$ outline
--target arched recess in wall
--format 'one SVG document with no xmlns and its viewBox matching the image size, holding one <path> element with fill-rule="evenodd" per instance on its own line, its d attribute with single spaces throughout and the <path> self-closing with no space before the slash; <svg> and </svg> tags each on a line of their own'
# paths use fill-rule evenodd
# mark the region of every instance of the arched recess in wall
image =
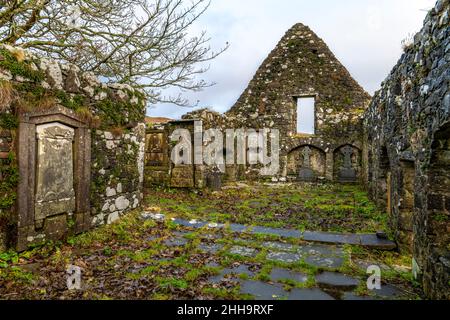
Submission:
<svg viewBox="0 0 450 320">
<path fill-rule="evenodd" d="M 320 177 L 324 177 L 326 173 L 326 153 L 321 149 L 317 147 L 310 145 L 303 145 L 296 148 L 289 152 L 288 157 L 288 175 L 296 177 L 303 181 L 313 181 Z"/>
<path fill-rule="evenodd" d="M 339 147 L 335 149 L 333 156 L 334 178 L 335 181 L 344 182 L 356 182 L 360 178 L 361 174 L 361 150 L 355 146 L 348 144 Z"/>
<path fill-rule="evenodd" d="M 391 212 L 392 194 L 392 187 L 391 179 L 392 179 L 390 163 L 387 147 L 383 145 L 379 152 L 378 160 L 378 164 L 376 180 L 376 198 L 378 206 L 382 209 L 385 209 L 388 214 L 392 213 Z"/>
<path fill-rule="evenodd" d="M 373 177 L 373 154 L 372 150 L 369 149 L 368 151 L 368 155 L 367 172 L 367 181 L 368 179 L 369 188 L 371 189 Z"/>
<path fill-rule="evenodd" d="M 431 237 L 430 242 L 437 247 L 449 254 L 448 245 L 450 242 L 450 234 L 448 231 L 450 228 L 450 143 L 450 123 L 447 123 L 435 134 L 432 146 L 432 154 L 428 173 L 429 181 L 429 188 L 427 197 L 428 221 L 428 236 Z"/>
</svg>

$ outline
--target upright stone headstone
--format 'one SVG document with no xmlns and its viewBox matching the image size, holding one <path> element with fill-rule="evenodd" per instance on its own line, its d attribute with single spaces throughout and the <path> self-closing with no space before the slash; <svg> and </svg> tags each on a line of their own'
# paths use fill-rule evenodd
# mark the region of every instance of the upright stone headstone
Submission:
<svg viewBox="0 0 450 320">
<path fill-rule="evenodd" d="M 340 169 L 339 176 L 339 181 L 342 182 L 355 182 L 357 179 L 357 174 L 355 169 L 353 168 L 352 163 L 352 157 L 354 152 L 352 147 L 350 146 L 346 146 L 341 149 L 341 154 L 342 152 L 344 159 L 343 161 L 343 165 Z"/>
<path fill-rule="evenodd" d="M 302 151 L 303 158 L 303 162 L 302 166 L 299 171 L 299 179 L 300 181 L 311 182 L 315 181 L 317 179 L 316 175 L 312 169 L 311 166 L 311 154 L 312 152 L 310 147 L 305 147 Z"/>
</svg>

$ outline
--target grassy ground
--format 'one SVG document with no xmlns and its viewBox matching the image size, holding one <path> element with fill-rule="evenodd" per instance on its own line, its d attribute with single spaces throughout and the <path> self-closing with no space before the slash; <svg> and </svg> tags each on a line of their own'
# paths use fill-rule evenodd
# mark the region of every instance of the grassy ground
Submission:
<svg viewBox="0 0 450 320">
<path fill-rule="evenodd" d="M 147 202 L 150 206 L 159 207 L 163 213 L 189 219 L 203 218 L 209 221 L 224 223 L 229 222 L 261 226 L 294 228 L 302 230 L 361 233 L 385 230 L 387 217 L 385 213 L 379 211 L 367 197 L 367 193 L 356 185 L 339 185 L 329 184 L 319 185 L 301 184 L 270 186 L 257 184 L 253 185 L 238 184 L 234 186 L 228 186 L 224 190 L 217 192 L 204 191 L 200 192 L 193 192 L 184 190 L 157 188 L 147 191 Z"/>
</svg>

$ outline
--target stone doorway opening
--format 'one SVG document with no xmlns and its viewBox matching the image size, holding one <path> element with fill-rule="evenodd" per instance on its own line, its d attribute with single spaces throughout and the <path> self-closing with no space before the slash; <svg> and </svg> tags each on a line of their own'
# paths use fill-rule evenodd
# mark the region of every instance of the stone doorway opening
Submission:
<svg viewBox="0 0 450 320">
<path fill-rule="evenodd" d="M 401 190 L 400 199 L 399 214 L 397 223 L 399 232 L 398 236 L 401 249 L 411 253 L 414 239 L 413 230 L 414 203 L 415 185 L 415 177 L 416 173 L 414 161 L 402 160 L 400 161 L 401 179 L 401 184 L 399 189 Z"/>
<path fill-rule="evenodd" d="M 392 211 L 391 205 L 392 201 L 391 192 L 391 177 L 392 177 L 391 173 L 390 162 L 386 146 L 383 146 L 379 154 L 378 165 L 379 167 L 377 180 L 376 185 L 377 183 L 377 203 L 379 207 L 385 209 L 388 214 L 390 215 Z"/>
</svg>

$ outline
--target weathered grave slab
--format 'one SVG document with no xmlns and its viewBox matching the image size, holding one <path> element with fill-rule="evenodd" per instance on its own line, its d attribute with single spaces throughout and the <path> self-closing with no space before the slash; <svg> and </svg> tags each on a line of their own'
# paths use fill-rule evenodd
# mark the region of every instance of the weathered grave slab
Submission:
<svg viewBox="0 0 450 320">
<path fill-rule="evenodd" d="M 175 218 L 177 219 L 173 219 L 172 221 L 174 224 L 189 228 L 195 228 L 196 226 L 195 224 L 191 224 L 191 222 L 183 219 Z"/>
<path fill-rule="evenodd" d="M 308 279 L 308 276 L 305 274 L 293 271 L 286 269 L 279 268 L 275 268 L 271 270 L 270 278 L 274 281 L 289 280 L 301 283 L 305 283 Z"/>
<path fill-rule="evenodd" d="M 342 300 L 355 301 L 362 301 L 366 300 L 367 301 L 371 301 L 376 300 L 372 297 L 368 296 L 361 296 L 354 294 L 356 293 L 351 292 L 347 292 L 343 294 L 342 299 Z"/>
<path fill-rule="evenodd" d="M 184 238 L 172 238 L 170 239 L 166 239 L 164 242 L 165 245 L 169 247 L 180 247 L 185 246 L 188 242 L 188 240 Z"/>
<path fill-rule="evenodd" d="M 245 232 L 248 228 L 247 226 L 241 224 L 237 224 L 231 223 L 233 224 L 229 224 L 229 229 L 233 232 L 237 233 L 241 233 Z"/>
<path fill-rule="evenodd" d="M 360 282 L 358 279 L 339 273 L 331 272 L 324 272 L 316 276 L 316 283 L 317 283 L 322 286 L 330 287 L 349 288 L 354 288 L 358 286 Z"/>
<path fill-rule="evenodd" d="M 269 248 L 275 250 L 289 252 L 294 252 L 297 248 L 298 247 L 291 244 L 280 242 L 275 242 L 267 241 L 269 242 L 264 242 L 263 245 L 265 248 Z"/>
<path fill-rule="evenodd" d="M 246 265 L 239 265 L 239 266 L 231 268 L 224 269 L 223 272 L 224 274 L 229 275 L 229 274 L 236 275 L 246 274 L 247 276 L 252 277 L 256 274 L 248 268 L 250 267 Z"/>
<path fill-rule="evenodd" d="M 241 246 L 235 246 L 230 249 L 230 253 L 236 255 L 238 255 L 246 257 L 256 257 L 257 253 L 258 255 L 258 250 L 254 248 L 245 247 Z"/>
<path fill-rule="evenodd" d="M 269 235 L 273 236 L 277 236 L 285 238 L 301 238 L 302 234 L 303 233 L 299 231 L 294 229 L 282 229 L 278 228 L 260 227 L 258 226 L 253 228 L 249 233 L 256 234 Z"/>
<path fill-rule="evenodd" d="M 207 253 L 214 254 L 221 250 L 223 247 L 223 245 L 221 244 L 209 244 L 201 243 L 198 248 L 202 251 Z"/>
<path fill-rule="evenodd" d="M 270 251 L 267 255 L 266 259 L 268 260 L 280 262 L 285 263 L 293 263 L 297 262 L 301 260 L 301 256 L 300 255 L 296 253 L 292 253 L 275 251 Z"/>
<path fill-rule="evenodd" d="M 317 267 L 335 269 L 341 268 L 344 263 L 344 259 L 342 257 L 326 256 L 318 256 L 310 255 L 312 256 L 308 256 L 304 259 L 307 264 L 312 265 Z"/>
<path fill-rule="evenodd" d="M 361 241 L 361 245 L 364 246 L 382 250 L 395 250 L 398 246 L 393 242 L 389 240 L 378 238 L 376 234 L 362 234 L 361 236 L 360 234 Z"/>
<path fill-rule="evenodd" d="M 297 250 L 297 252 L 301 254 L 303 256 L 315 255 L 328 256 L 335 256 L 342 257 L 344 254 L 343 248 L 329 245 L 315 244 L 306 244 L 308 245 L 300 246 Z"/>
<path fill-rule="evenodd" d="M 281 285 L 275 284 L 273 285 L 258 281 L 254 281 L 248 280 L 250 281 L 242 281 L 240 291 L 243 294 L 248 294 L 252 296 L 257 300 L 278 300 L 288 297 L 288 292 L 284 291 Z"/>
<path fill-rule="evenodd" d="M 214 284 L 222 283 L 220 282 L 227 280 L 237 279 L 238 276 L 242 274 L 246 274 L 247 276 L 252 277 L 255 275 L 255 272 L 251 271 L 248 265 L 240 265 L 238 266 L 221 270 L 219 274 L 211 277 L 207 281 Z"/>
<path fill-rule="evenodd" d="M 305 231 L 303 235 L 303 240 L 308 241 L 328 243 L 341 244 L 346 244 L 359 245 L 361 240 L 359 235 L 355 234 L 341 234 L 335 233 L 317 232 Z"/>
<path fill-rule="evenodd" d="M 402 291 L 394 286 L 389 284 L 385 285 L 382 285 L 380 290 L 373 290 L 372 293 L 379 297 L 386 299 L 386 298 L 390 299 L 394 299 L 399 298 L 403 295 Z"/>
<path fill-rule="evenodd" d="M 142 219 L 145 220 L 153 220 L 161 222 L 165 220 L 166 216 L 164 214 L 160 214 L 149 212 L 143 212 L 141 215 Z"/>
</svg>

